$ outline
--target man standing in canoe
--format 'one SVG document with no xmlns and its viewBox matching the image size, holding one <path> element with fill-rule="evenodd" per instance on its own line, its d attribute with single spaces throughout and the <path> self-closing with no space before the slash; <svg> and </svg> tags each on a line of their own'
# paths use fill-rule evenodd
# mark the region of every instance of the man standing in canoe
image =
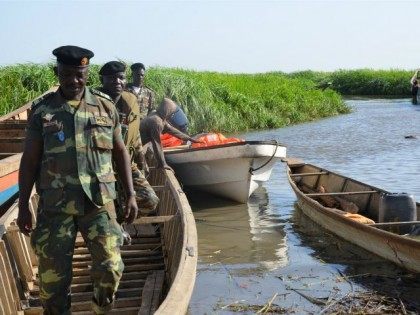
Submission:
<svg viewBox="0 0 420 315">
<path fill-rule="evenodd" d="M 89 59 L 94 55 L 91 51 L 75 46 L 62 46 L 52 52 L 57 58 L 56 72 L 60 85 L 58 90 L 43 97 L 34 102 L 19 172 L 19 212 L 17 222 L 21 232 L 27 235 L 31 232 L 31 244 L 38 258 L 39 264 L 38 268 L 40 297 L 45 314 L 71 314 L 71 301 L 70 288 L 72 277 L 72 260 L 77 232 L 81 233 L 92 257 L 91 275 L 93 282 L 92 310 L 96 314 L 104 314 L 112 308 L 116 291 L 124 268 L 120 252 L 122 241 L 121 229 L 116 220 L 114 201 L 116 196 L 113 164 L 115 165 L 126 194 L 125 219 L 131 223 L 137 215 L 137 208 L 131 175 L 130 159 L 121 136 L 121 129 L 116 109 L 107 95 L 86 87 L 89 67 Z M 32 221 L 28 203 L 34 182 L 40 196 L 36 226 L 32 232 Z"/>
<path fill-rule="evenodd" d="M 142 150 L 140 134 L 140 112 L 136 96 L 133 94 L 124 90 L 126 83 L 125 65 L 118 61 L 112 61 L 105 64 L 99 71 L 100 76 L 100 80 L 102 84 L 101 91 L 109 95 L 113 100 L 118 111 L 122 128 L 122 137 L 129 152 L 131 158 L 134 189 L 136 192 L 136 197 L 140 213 L 147 214 L 153 212 L 158 204 L 159 199 L 151 186 L 146 179 L 143 172 L 147 166 Z M 123 211 L 119 209 L 122 205 L 122 198 L 117 198 L 119 199 L 117 211 L 118 217 L 122 217 Z M 123 194 L 117 194 L 121 197 Z"/>
<path fill-rule="evenodd" d="M 171 125 L 168 121 L 172 115 L 177 111 L 177 104 L 168 98 L 164 98 L 157 110 L 147 117 L 143 119 L 140 126 L 140 130 L 142 142 L 145 146 L 149 141 L 152 145 L 156 160 L 157 160 L 157 167 L 172 170 L 172 168 L 168 166 L 164 157 L 163 150 L 160 137 L 162 133 L 168 133 L 184 141 L 200 142 L 183 133 Z"/>
<path fill-rule="evenodd" d="M 412 99 L 412 104 L 417 105 L 418 101 L 417 100 L 418 91 L 419 87 L 420 76 L 419 72 L 420 70 L 416 70 L 416 71 L 410 81 L 411 85 Z"/>
<path fill-rule="evenodd" d="M 131 92 L 137 96 L 138 104 L 140 109 L 141 119 L 145 118 L 154 108 L 154 92 L 149 88 L 144 85 L 145 71 L 145 67 L 143 63 L 135 63 L 131 65 L 133 82 L 127 85 L 127 90 Z"/>
</svg>

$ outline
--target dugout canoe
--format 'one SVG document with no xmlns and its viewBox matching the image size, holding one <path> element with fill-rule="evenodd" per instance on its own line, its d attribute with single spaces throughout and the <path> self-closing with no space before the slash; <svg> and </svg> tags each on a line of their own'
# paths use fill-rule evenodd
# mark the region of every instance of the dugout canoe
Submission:
<svg viewBox="0 0 420 315">
<path fill-rule="evenodd" d="M 286 156 L 286 147 L 274 141 L 244 141 L 242 142 L 223 144 L 206 147 L 192 148 L 183 146 L 164 149 L 165 158 L 167 162 L 174 170 L 177 177 L 183 186 L 206 192 L 242 203 L 246 203 L 253 192 L 266 181 L 270 178 L 272 170 L 276 162 Z"/>
<path fill-rule="evenodd" d="M 0 215 L 6 210 L 17 196 L 18 190 L 18 179 L 20 158 L 23 151 L 23 147 L 26 131 L 25 131 L 32 102 L 32 100 L 14 111 L 0 117 Z M 57 87 L 53 87 L 44 93 L 45 94 L 54 91 Z"/>
<path fill-rule="evenodd" d="M 110 314 L 185 314 L 192 294 L 196 275 L 197 257 L 197 235 L 195 221 L 187 199 L 172 172 L 152 169 L 149 178 L 160 199 L 157 215 L 138 219 L 136 223 L 126 227 L 132 238 L 132 244 L 122 246 L 122 255 L 125 267 L 115 302 L 115 308 Z M 37 260 L 29 244 L 29 238 L 20 233 L 16 225 L 18 207 L 17 200 L 0 219 L 0 310 L 0 314 L 43 314 L 39 302 L 39 290 L 37 284 Z M 73 259 L 72 306 L 72 314 L 90 314 L 90 302 L 92 295 L 92 286 L 89 274 L 90 256 L 80 235 L 76 239 L 75 253 Z M 32 194 L 30 206 L 34 219 L 38 201 L 37 194 Z"/>
<path fill-rule="evenodd" d="M 298 161 L 289 160 L 287 164 L 287 174 L 288 180 L 297 197 L 298 206 L 306 216 L 327 230 L 347 241 L 359 246 L 412 272 L 420 272 L 420 240 L 419 236 L 399 235 L 395 223 L 378 224 L 380 201 L 381 195 L 389 194 L 389 192 L 336 173 L 320 167 Z M 356 204 L 360 218 L 339 209 L 326 206 L 331 197 L 345 206 L 349 204 L 353 210 Z M 420 217 L 420 204 L 416 202 L 417 217 Z M 369 223 L 362 223 L 364 217 L 374 221 Z M 420 221 L 411 221 L 410 225 L 419 225 Z M 393 232 L 385 230 L 393 226 Z"/>
</svg>

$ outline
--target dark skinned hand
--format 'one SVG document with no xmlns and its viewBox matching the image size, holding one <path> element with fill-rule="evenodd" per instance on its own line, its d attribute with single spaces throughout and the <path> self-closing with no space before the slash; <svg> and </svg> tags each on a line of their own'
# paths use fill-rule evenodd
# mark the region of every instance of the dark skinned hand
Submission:
<svg viewBox="0 0 420 315">
<path fill-rule="evenodd" d="M 28 207 L 27 207 L 20 205 L 19 207 L 19 211 L 17 220 L 17 224 L 19 228 L 20 232 L 27 236 L 32 232 L 32 216 L 30 212 Z"/>
<path fill-rule="evenodd" d="M 137 216 L 138 212 L 138 208 L 135 197 L 133 194 L 132 196 L 128 197 L 126 201 L 125 213 L 124 214 L 125 218 L 125 222 L 126 222 L 129 224 L 131 224 Z"/>
</svg>

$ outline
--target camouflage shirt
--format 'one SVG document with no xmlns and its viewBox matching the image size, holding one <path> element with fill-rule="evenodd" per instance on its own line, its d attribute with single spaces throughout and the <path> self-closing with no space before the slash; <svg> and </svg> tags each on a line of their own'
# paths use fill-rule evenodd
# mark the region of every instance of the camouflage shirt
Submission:
<svg viewBox="0 0 420 315">
<path fill-rule="evenodd" d="M 112 149 L 115 142 L 121 139 L 121 130 L 116 109 L 111 100 L 101 92 L 86 88 L 84 95 L 77 108 L 70 106 L 58 91 L 43 97 L 34 103 L 27 131 L 27 141 L 34 139 L 43 141 L 42 160 L 36 182 L 37 189 L 44 209 L 76 215 L 82 215 L 84 211 L 84 201 L 86 196 L 99 208 L 116 198 L 115 185 L 115 178 L 112 163 Z"/>
<path fill-rule="evenodd" d="M 127 86 L 127 90 L 137 96 L 137 99 L 140 110 L 141 119 L 145 118 L 154 108 L 154 92 L 150 89 L 144 86 L 140 88 L 130 84 L 128 85 Z"/>
</svg>

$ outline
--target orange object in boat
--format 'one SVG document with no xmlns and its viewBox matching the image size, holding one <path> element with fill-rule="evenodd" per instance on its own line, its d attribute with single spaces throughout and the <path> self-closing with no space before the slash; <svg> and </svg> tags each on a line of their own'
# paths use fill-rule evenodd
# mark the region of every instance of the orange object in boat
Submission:
<svg viewBox="0 0 420 315">
<path fill-rule="evenodd" d="M 345 212 L 347 213 L 344 213 L 344 216 L 360 223 L 365 224 L 373 224 L 376 223 L 372 220 L 368 218 L 358 214 L 349 213 Z"/>
<path fill-rule="evenodd" d="M 194 148 L 206 147 L 219 145 L 224 144 L 233 143 L 244 142 L 244 140 L 236 138 L 226 138 L 223 134 L 219 133 L 208 133 L 197 138 L 196 140 L 200 141 L 200 143 L 192 143 L 191 147 Z"/>
<path fill-rule="evenodd" d="M 180 139 L 167 133 L 165 133 L 160 136 L 162 147 L 173 147 L 178 146 L 183 144 L 183 141 Z"/>
</svg>

